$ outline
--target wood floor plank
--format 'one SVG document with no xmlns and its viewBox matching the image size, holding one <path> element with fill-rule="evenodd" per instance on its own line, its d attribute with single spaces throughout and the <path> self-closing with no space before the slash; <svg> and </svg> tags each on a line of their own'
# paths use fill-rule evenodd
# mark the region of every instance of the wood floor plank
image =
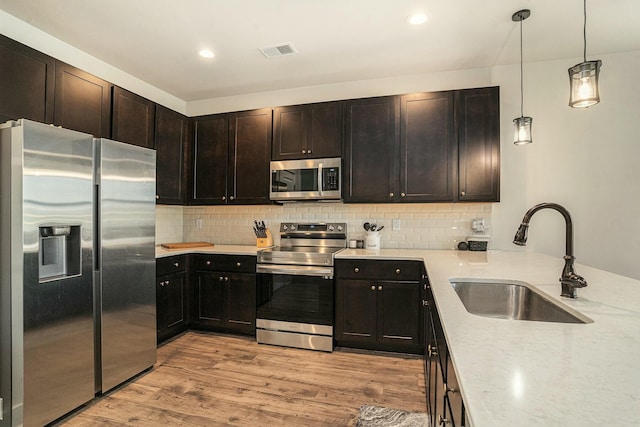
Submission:
<svg viewBox="0 0 640 427">
<path fill-rule="evenodd" d="M 97 399 L 75 414 L 61 421 L 60 426 L 69 427 L 102 425 L 107 426 L 131 425 L 144 427 L 161 425 L 182 426 L 354 426 L 360 405 L 371 404 L 413 411 L 426 411 L 422 360 L 414 356 L 373 354 L 364 352 L 336 350 L 332 353 L 327 353 L 257 344 L 253 338 L 189 332 L 158 348 L 158 362 L 152 370 L 108 394 Z"/>
</svg>

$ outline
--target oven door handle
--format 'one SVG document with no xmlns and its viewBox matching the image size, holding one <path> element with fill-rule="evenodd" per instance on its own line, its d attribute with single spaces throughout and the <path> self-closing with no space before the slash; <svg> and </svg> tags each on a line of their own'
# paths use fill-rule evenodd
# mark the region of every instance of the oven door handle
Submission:
<svg viewBox="0 0 640 427">
<path fill-rule="evenodd" d="M 284 265 L 258 264 L 256 268 L 257 273 L 278 274 L 312 276 L 318 276 L 332 279 L 334 271 L 333 267 L 306 266 Z"/>
</svg>

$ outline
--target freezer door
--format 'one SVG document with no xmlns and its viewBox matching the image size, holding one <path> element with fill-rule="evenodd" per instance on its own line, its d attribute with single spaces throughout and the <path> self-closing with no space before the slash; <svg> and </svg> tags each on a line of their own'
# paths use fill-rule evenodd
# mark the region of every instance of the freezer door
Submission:
<svg viewBox="0 0 640 427">
<path fill-rule="evenodd" d="M 50 422 L 94 398 L 94 344 L 92 278 L 93 202 L 93 136 L 28 121 L 22 120 L 9 129 L 2 129 L 3 158 L 2 167 L 8 166 L 6 155 L 11 156 L 10 183 L 4 182 L 2 188 L 3 296 L 11 295 L 11 425 L 40 426 Z M 6 378 L 5 364 L 3 360 L 2 379 Z M 11 291 L 5 293 L 9 276 Z"/>
<path fill-rule="evenodd" d="M 105 392 L 150 367 L 156 362 L 155 249 L 155 151 L 105 139 L 98 140 L 99 166 L 96 179 L 99 190 L 98 216 L 100 248 L 97 268 L 99 272 L 99 329 L 100 333 L 98 362 L 101 366 L 97 389 Z"/>
</svg>

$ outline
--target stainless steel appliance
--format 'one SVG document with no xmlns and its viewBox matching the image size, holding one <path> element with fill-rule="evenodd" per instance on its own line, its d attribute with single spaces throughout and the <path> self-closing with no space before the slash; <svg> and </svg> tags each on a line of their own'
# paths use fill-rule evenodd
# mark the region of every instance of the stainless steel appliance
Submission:
<svg viewBox="0 0 640 427">
<path fill-rule="evenodd" d="M 271 180 L 270 199 L 274 201 L 319 200 L 341 200 L 341 158 L 326 158 L 324 159 L 315 159 L 280 161 L 274 161 L 270 162 Z"/>
<path fill-rule="evenodd" d="M 0 330 L 0 426 L 39 426 L 49 423 L 155 363 L 155 260 L 154 255 L 155 211 L 155 152 L 107 140 L 96 140 L 90 135 L 24 120 L 0 125 Z"/>
<path fill-rule="evenodd" d="M 259 251 L 257 257 L 257 271 L 258 275 L 256 337 L 259 343 L 327 351 L 333 351 L 334 297 L 334 254 L 346 247 L 347 228 L 345 223 L 282 223 L 280 227 L 280 246 Z"/>
</svg>

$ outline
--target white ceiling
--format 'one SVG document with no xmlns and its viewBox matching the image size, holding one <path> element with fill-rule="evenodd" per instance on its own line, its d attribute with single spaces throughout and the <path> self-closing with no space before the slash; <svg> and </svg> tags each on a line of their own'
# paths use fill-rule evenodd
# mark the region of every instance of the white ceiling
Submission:
<svg viewBox="0 0 640 427">
<path fill-rule="evenodd" d="M 522 8 L 531 8 L 531 17 L 524 22 L 524 62 L 582 57 L 582 0 L 192 0 L 0 0 L 0 9 L 48 33 L 53 36 L 185 101 L 384 77 L 487 67 L 519 62 L 519 25 L 511 21 L 511 14 Z M 587 59 L 595 59 L 598 54 L 640 50 L 640 0 L 588 0 L 587 41 Z M 299 54 L 267 59 L 256 49 L 291 41 Z M 405 23 L 407 16 L 416 11 L 424 12 L 430 17 L 426 24 L 416 28 Z M 196 53 L 203 48 L 214 50 L 216 57 L 209 60 L 201 59 Z"/>
</svg>

